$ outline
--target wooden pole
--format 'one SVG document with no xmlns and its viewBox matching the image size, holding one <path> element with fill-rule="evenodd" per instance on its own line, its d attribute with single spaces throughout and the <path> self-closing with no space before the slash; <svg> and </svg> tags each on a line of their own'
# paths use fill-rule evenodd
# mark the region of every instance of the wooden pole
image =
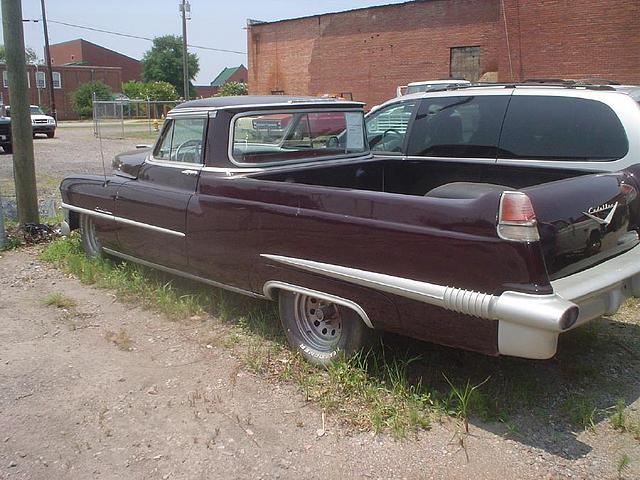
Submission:
<svg viewBox="0 0 640 480">
<path fill-rule="evenodd" d="M 41 8 L 45 46 L 45 62 L 47 66 L 46 72 L 49 91 L 51 113 L 57 123 L 57 111 L 55 101 L 55 94 L 54 90 L 52 65 L 50 51 L 48 31 L 45 4 L 45 0 L 41 0 Z"/>
<path fill-rule="evenodd" d="M 27 83 L 27 75 L 23 29 L 21 0 L 2 0 L 1 4 L 3 28 L 11 109 L 11 125 L 13 142 L 13 161 L 14 177 L 19 223 L 23 226 L 28 223 L 39 223 L 39 219 L 35 172 L 29 95 Z"/>
<path fill-rule="evenodd" d="M 1 191 L 0 194 L 0 250 L 1 252 L 4 248 L 6 244 L 6 236 L 4 220 L 4 216 Z"/>
<path fill-rule="evenodd" d="M 183 92 L 184 100 L 187 101 L 189 100 L 189 82 L 188 61 L 187 38 L 187 29 L 186 24 L 187 18 L 186 5 L 186 1 L 182 0 L 181 6 L 182 20 L 182 28 L 183 60 Z"/>
</svg>

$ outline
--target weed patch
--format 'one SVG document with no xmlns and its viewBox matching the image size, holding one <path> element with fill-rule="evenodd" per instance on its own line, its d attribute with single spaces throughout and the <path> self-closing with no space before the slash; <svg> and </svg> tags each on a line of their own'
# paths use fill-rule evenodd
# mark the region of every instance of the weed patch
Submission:
<svg viewBox="0 0 640 480">
<path fill-rule="evenodd" d="M 54 306 L 60 309 L 71 309 L 77 306 L 77 302 L 73 299 L 59 292 L 55 292 L 48 295 L 44 300 L 44 304 L 48 306 Z"/>
<path fill-rule="evenodd" d="M 121 329 L 118 333 L 110 331 L 106 333 L 105 338 L 109 341 L 115 344 L 120 350 L 125 351 L 132 351 L 132 341 L 129 335 L 125 329 Z"/>
</svg>

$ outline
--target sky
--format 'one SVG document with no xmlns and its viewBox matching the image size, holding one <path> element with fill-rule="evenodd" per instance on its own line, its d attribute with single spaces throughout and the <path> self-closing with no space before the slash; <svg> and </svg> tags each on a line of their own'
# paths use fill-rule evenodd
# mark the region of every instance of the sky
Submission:
<svg viewBox="0 0 640 480">
<path fill-rule="evenodd" d="M 168 34 L 181 35 L 181 21 L 178 9 L 178 0 L 46 0 L 50 44 L 81 38 L 138 59 L 152 46 L 150 41 L 121 37 L 57 24 L 52 21 L 58 21 L 146 37 L 153 37 Z M 270 21 L 393 3 L 402 3 L 407 0 L 315 0 L 190 0 L 192 18 L 187 24 L 187 37 L 189 44 L 247 52 L 245 23 L 248 18 L 266 21 Z M 189 50 L 199 55 L 200 69 L 195 84 L 209 84 L 225 66 L 247 65 L 247 54 L 224 53 L 192 48 Z M 34 49 L 40 58 L 44 58 L 44 42 L 42 23 L 24 22 L 25 45 Z M 23 19 L 41 19 L 40 0 L 22 0 Z"/>
</svg>

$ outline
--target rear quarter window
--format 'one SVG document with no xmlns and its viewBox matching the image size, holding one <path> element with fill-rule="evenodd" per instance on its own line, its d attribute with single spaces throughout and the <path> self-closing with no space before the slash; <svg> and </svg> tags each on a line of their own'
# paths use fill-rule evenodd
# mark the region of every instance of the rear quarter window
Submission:
<svg viewBox="0 0 640 480">
<path fill-rule="evenodd" d="M 611 161 L 624 157 L 628 151 L 628 141 L 623 127 L 615 112 L 604 103 L 594 100 L 580 98 L 549 96 L 513 96 L 509 105 L 502 132 L 499 148 L 499 156 L 503 158 L 578 161 Z"/>
<path fill-rule="evenodd" d="M 488 96 L 429 97 L 422 100 L 410 134 L 407 154 L 411 156 L 478 158 L 496 158 L 500 131 L 509 99 L 507 95 Z"/>
</svg>

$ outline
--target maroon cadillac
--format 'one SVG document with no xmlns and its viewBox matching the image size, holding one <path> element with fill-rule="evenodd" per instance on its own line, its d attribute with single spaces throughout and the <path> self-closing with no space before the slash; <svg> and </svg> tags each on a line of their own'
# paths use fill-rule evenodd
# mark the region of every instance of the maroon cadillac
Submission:
<svg viewBox="0 0 640 480">
<path fill-rule="evenodd" d="M 640 140 L 625 122 L 640 111 L 635 101 L 606 104 L 595 97 L 602 92 L 574 89 L 561 98 L 577 98 L 578 108 L 600 108 L 583 102 L 600 103 L 615 115 L 588 135 L 598 156 L 579 162 L 569 154 L 562 162 L 534 156 L 518 165 L 516 154 L 525 139 L 548 148 L 547 134 L 570 142 L 546 121 L 535 123 L 536 108 L 551 89 L 504 86 L 404 96 L 392 110 L 384 106 L 365 119 L 362 104 L 350 101 L 299 97 L 229 97 L 185 102 L 170 112 L 154 147 L 116 156 L 111 176 L 73 175 L 61 182 L 67 228 L 80 229 L 83 247 L 89 256 L 106 254 L 247 295 L 279 301 L 281 320 L 290 344 L 314 364 L 326 365 L 338 354 L 350 355 L 367 344 L 373 330 L 387 331 L 486 354 L 545 359 L 555 355 L 559 334 L 617 310 L 627 297 L 640 295 L 640 206 L 636 162 L 619 163 Z M 533 100 L 518 141 L 504 137 L 518 127 L 515 109 L 527 94 Z M 616 146 L 604 147 L 592 139 L 604 134 Z M 590 147 L 579 140 L 581 152 Z M 571 109 L 563 104 L 562 115 Z"/>
</svg>

